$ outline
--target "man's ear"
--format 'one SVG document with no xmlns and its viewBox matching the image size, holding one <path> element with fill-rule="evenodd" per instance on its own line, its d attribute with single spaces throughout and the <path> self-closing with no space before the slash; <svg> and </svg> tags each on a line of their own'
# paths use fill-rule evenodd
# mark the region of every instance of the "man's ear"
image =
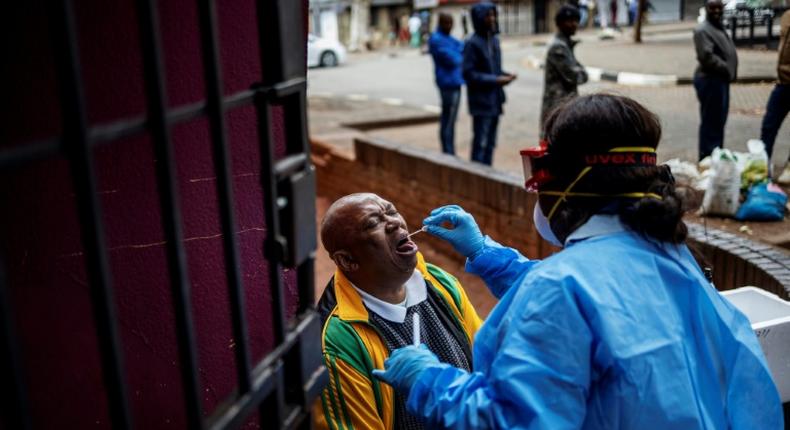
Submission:
<svg viewBox="0 0 790 430">
<path fill-rule="evenodd" d="M 345 273 L 352 272 L 358 270 L 359 266 L 353 257 L 349 252 L 344 250 L 341 250 L 336 252 L 332 255 L 332 259 L 340 270 Z"/>
</svg>

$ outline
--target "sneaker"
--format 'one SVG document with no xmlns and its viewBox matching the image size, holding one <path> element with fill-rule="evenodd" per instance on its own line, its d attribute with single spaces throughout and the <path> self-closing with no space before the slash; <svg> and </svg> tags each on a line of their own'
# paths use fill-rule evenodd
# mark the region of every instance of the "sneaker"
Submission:
<svg viewBox="0 0 790 430">
<path fill-rule="evenodd" d="M 778 178 L 777 181 L 778 184 L 786 185 L 790 185 L 790 163 L 784 167 L 784 168 L 782 172 Z"/>
</svg>

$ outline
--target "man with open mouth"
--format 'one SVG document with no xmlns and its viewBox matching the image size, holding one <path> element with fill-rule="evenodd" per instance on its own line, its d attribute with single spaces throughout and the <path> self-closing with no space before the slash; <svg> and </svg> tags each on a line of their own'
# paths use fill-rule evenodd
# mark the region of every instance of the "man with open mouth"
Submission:
<svg viewBox="0 0 790 430">
<path fill-rule="evenodd" d="M 325 429 L 423 429 L 422 423 L 406 411 L 404 398 L 372 376 L 372 371 L 381 367 L 391 351 L 413 343 L 414 325 L 418 326 L 419 340 L 445 363 L 470 370 L 472 366 L 471 351 L 473 338 L 481 322 L 459 282 L 439 267 L 425 262 L 416 245 L 409 237 L 406 223 L 393 204 L 370 192 L 344 196 L 330 206 L 321 224 L 321 240 L 337 267 L 318 304 L 323 320 L 322 350 L 330 375 L 330 382 L 316 406 L 322 409 L 317 415 L 317 427 Z M 414 324 L 416 313 L 421 324 Z"/>
</svg>

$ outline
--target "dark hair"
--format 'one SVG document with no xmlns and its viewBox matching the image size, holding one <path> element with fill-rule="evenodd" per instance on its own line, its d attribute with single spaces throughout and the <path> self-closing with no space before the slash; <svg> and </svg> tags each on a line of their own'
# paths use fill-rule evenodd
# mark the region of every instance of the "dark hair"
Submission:
<svg viewBox="0 0 790 430">
<path fill-rule="evenodd" d="M 576 183 L 571 191 L 611 195 L 638 192 L 653 193 L 661 196 L 661 200 L 653 198 L 591 197 L 570 197 L 560 204 L 550 220 L 552 229 L 562 242 L 593 215 L 600 213 L 617 214 L 623 223 L 636 232 L 660 241 L 683 243 L 688 231 L 682 220 L 683 213 L 682 200 L 676 191 L 671 171 L 666 165 L 651 166 L 595 166 L 580 180 Z M 571 99 L 551 112 L 546 121 L 545 136 L 549 142 L 548 152 L 552 160 L 549 170 L 554 179 L 546 183 L 541 189 L 563 191 L 578 177 L 584 166 L 572 160 L 583 160 L 584 155 L 605 153 L 614 147 L 657 147 L 661 137 L 661 126 L 657 116 L 632 99 L 616 95 L 594 94 Z M 541 207 L 546 213 L 556 201 L 556 197 L 540 195 Z"/>
<path fill-rule="evenodd" d="M 554 19 L 557 26 L 562 22 L 570 20 L 581 21 L 581 16 L 580 12 L 578 8 L 572 5 L 567 4 L 560 7 L 560 8 L 555 15 Z"/>
</svg>

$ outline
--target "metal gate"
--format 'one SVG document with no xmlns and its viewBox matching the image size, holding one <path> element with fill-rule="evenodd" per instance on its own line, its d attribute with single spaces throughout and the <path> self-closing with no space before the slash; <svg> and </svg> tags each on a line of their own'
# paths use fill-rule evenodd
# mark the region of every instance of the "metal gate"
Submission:
<svg viewBox="0 0 790 430">
<path fill-rule="evenodd" d="M 222 93 L 214 0 L 197 0 L 206 96 L 205 100 L 168 110 L 166 103 L 159 26 L 155 0 L 136 0 L 143 63 L 147 114 L 146 118 L 128 118 L 98 127 L 88 126 L 74 12 L 70 0 L 51 0 L 49 28 L 57 55 L 57 77 L 62 117 L 62 135 L 0 150 L 0 171 L 19 168 L 35 161 L 64 156 L 68 159 L 78 206 L 81 238 L 84 245 L 92 309 L 99 346 L 103 381 L 106 389 L 112 428 L 134 428 L 130 412 L 112 280 L 92 149 L 143 133 L 151 134 L 156 160 L 156 173 L 174 312 L 184 398 L 188 428 L 235 429 L 257 412 L 265 428 L 309 428 L 311 405 L 328 379 L 320 352 L 320 321 L 313 309 L 313 261 L 316 242 L 315 221 L 315 180 L 308 149 L 305 101 L 306 82 L 304 14 L 305 2 L 293 0 L 259 0 L 256 5 L 262 75 L 261 81 L 245 91 L 227 96 Z M 200 398 L 201 391 L 186 263 L 170 127 L 200 117 L 208 118 L 216 179 L 237 369 L 236 391 L 215 410 L 204 414 Z M 230 169 L 230 157 L 225 128 L 225 110 L 252 104 L 257 112 L 267 233 L 264 247 L 269 266 L 269 284 L 273 300 L 275 349 L 258 363 L 251 362 L 244 305 Z M 12 316 L 7 273 L 0 261 L 0 405 L 11 429 L 31 428 L 24 372 Z M 296 267 L 299 303 L 295 318 L 286 320 L 282 267 Z M 276 104 L 285 111 L 286 155 L 278 159 L 274 157 L 271 108 Z"/>
</svg>

